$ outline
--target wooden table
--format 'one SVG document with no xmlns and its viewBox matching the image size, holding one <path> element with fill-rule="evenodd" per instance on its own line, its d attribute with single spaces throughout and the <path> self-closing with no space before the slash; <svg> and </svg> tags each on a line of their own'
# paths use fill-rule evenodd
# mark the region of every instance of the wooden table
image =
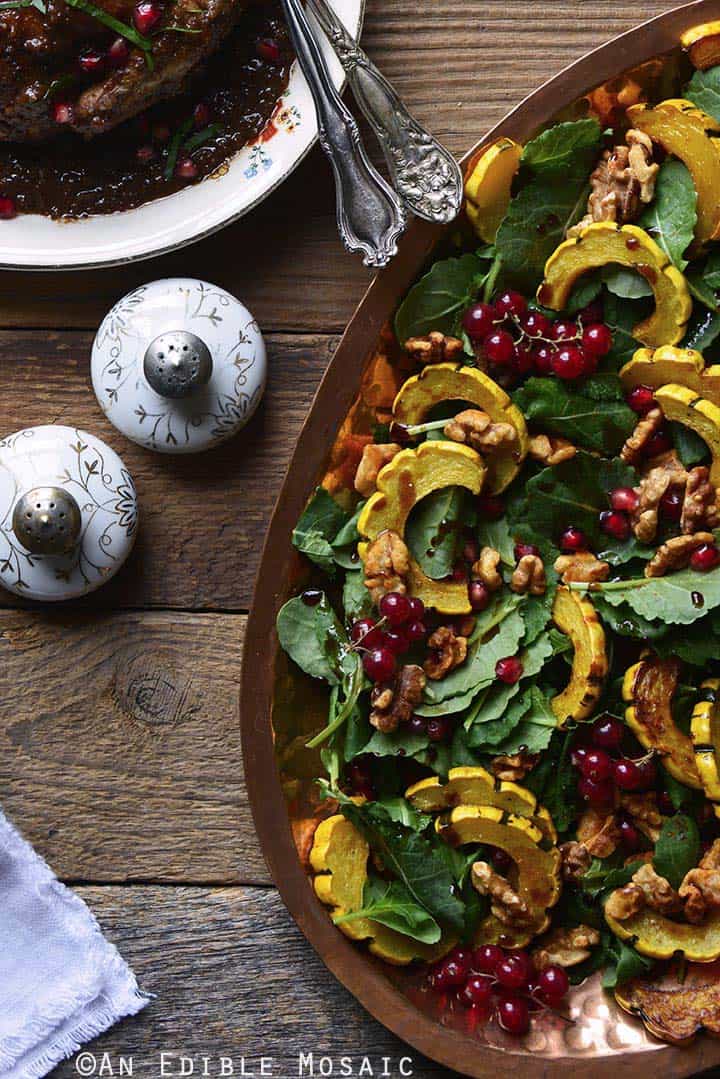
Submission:
<svg viewBox="0 0 720 1079">
<path fill-rule="evenodd" d="M 326 971 L 288 916 L 272 885 L 256 840 L 243 781 L 237 703 L 243 632 L 264 532 L 278 487 L 319 380 L 369 279 L 359 262 L 345 254 L 336 235 L 329 168 L 318 149 L 255 214 L 216 237 L 161 260 L 103 272 L 49 275 L 5 273 L 0 282 L 0 433 L 51 421 L 92 429 L 123 455 L 136 480 L 142 512 L 140 538 L 129 566 L 92 601 L 45 609 L 17 605 L 4 593 L 0 613 L 0 804 L 62 877 L 82 894 L 156 999 L 140 1016 L 117 1027 L 92 1047 L 118 1075 L 120 1054 L 133 1058 L 135 1076 L 161 1075 L 160 1051 L 194 1057 L 195 1073 L 221 1073 L 221 1055 L 260 1075 L 260 1057 L 274 1058 L 273 1076 L 298 1075 L 298 1052 L 333 1058 L 337 1076 L 341 1057 L 369 1055 L 378 1075 L 385 1055 L 393 1076 L 404 1053 L 414 1056 L 414 1075 L 439 1074 L 444 1070 L 412 1053 L 369 1017 Z M 190 459 L 155 456 L 128 443 L 107 423 L 93 397 L 87 368 L 93 331 L 112 302 L 141 282 L 178 273 L 205 277 L 239 295 L 255 313 L 267 337 L 271 376 L 264 406 L 243 433 L 223 449 Z M 601 0 L 369 0 L 364 44 L 420 118 L 458 155 L 526 93 L 591 47 L 670 6 L 667 0 L 638 0 L 628 7 Z M 70 1062 L 57 1075 L 77 1074 Z"/>
</svg>

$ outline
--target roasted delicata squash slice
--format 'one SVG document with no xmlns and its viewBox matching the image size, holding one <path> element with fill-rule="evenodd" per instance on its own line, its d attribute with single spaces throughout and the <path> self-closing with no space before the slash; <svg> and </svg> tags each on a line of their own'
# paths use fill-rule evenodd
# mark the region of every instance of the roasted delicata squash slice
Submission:
<svg viewBox="0 0 720 1079">
<path fill-rule="evenodd" d="M 702 682 L 700 689 L 700 698 L 694 708 L 691 720 L 691 735 L 695 753 L 695 760 L 702 784 L 707 798 L 714 802 L 720 802 L 720 679 L 713 678 Z M 714 808 L 717 815 L 718 806 Z"/>
<path fill-rule="evenodd" d="M 451 442 L 431 441 L 420 445 L 416 450 L 404 450 L 382 469 L 378 476 L 376 493 L 366 503 L 358 522 L 358 532 L 372 541 L 388 529 L 403 537 L 408 518 L 414 506 L 432 492 L 450 486 L 464 487 L 477 496 L 483 487 L 486 471 L 484 461 L 473 449 Z M 415 560 L 410 558 L 409 593 L 420 598 L 427 607 L 434 607 L 443 614 L 466 614 L 470 612 L 467 586 L 463 583 L 433 580 L 425 574 Z M 361 558 L 365 561 L 368 543 L 359 543 L 358 550 Z"/>
<path fill-rule="evenodd" d="M 560 726 L 571 720 L 581 721 L 588 718 L 592 713 L 601 695 L 608 670 L 605 636 L 601 622 L 590 599 L 586 596 L 562 586 L 557 589 L 553 607 L 553 620 L 558 629 L 570 637 L 574 648 L 574 655 L 570 680 L 567 687 L 550 702 Z"/>
<path fill-rule="evenodd" d="M 644 747 L 658 752 L 667 771 L 683 784 L 698 789 L 702 787 L 691 740 L 677 727 L 672 716 L 672 701 L 678 685 L 681 668 L 680 662 L 672 657 L 664 659 L 649 654 L 627 670 L 623 684 L 623 699 L 630 704 L 624 716 L 628 725 Z"/>
<path fill-rule="evenodd" d="M 715 136 L 720 134 L 720 124 L 686 99 L 670 99 L 651 108 L 641 105 L 632 106 L 627 113 L 630 125 L 646 133 L 668 153 L 682 160 L 691 173 L 698 197 L 696 239 L 700 245 L 720 237 L 720 143 Z M 657 344 L 677 342 L 668 340 Z"/>
<path fill-rule="evenodd" d="M 405 797 L 420 812 L 440 812 L 461 805 L 494 807 L 514 816 L 525 818 L 539 831 L 543 842 L 556 843 L 557 835 L 551 817 L 546 808 L 538 805 L 536 797 L 531 791 L 513 782 L 498 780 L 481 766 L 451 768 L 446 783 L 442 783 L 438 777 L 431 777 L 420 781 L 406 790 Z"/>
<path fill-rule="evenodd" d="M 655 1037 L 674 1045 L 683 1046 L 690 1044 L 698 1034 L 705 1030 L 716 1036 L 720 1035 L 720 981 L 716 970 L 710 970 L 704 965 L 671 964 L 670 970 L 629 981 L 615 989 L 615 998 L 619 1006 L 629 1014 L 639 1017 L 648 1031 Z"/>
<path fill-rule="evenodd" d="M 538 843 L 537 836 L 538 830 L 526 819 L 514 816 L 505 821 L 503 809 L 487 806 L 459 806 L 437 821 L 437 828 L 441 836 L 453 846 L 462 846 L 473 843 L 490 845 L 504 850 L 515 863 L 515 877 L 510 878 L 513 887 L 527 905 L 531 913 L 531 924 L 515 928 L 509 927 L 491 913 L 480 925 L 476 940 L 477 944 L 498 943 L 506 947 L 521 947 L 547 928 L 549 921 L 548 911 L 557 903 L 560 895 L 560 852 L 555 846 L 545 851 Z"/>
<path fill-rule="evenodd" d="M 506 213 L 510 201 L 512 182 L 519 168 L 522 155 L 522 146 L 508 138 L 501 138 L 496 142 L 482 149 L 471 163 L 465 183 L 466 213 L 478 236 L 486 243 L 494 243 L 497 231 Z"/>
<path fill-rule="evenodd" d="M 362 908 L 369 850 L 367 842 L 351 822 L 341 815 L 335 815 L 321 822 L 316 831 L 310 855 L 310 864 L 315 874 L 314 889 L 321 902 L 330 908 L 334 919 Z M 406 965 L 416 959 L 431 961 L 446 953 L 454 941 L 432 945 L 424 945 L 370 919 L 359 918 L 338 924 L 338 928 L 347 936 L 356 941 L 369 940 L 369 951 L 395 966 Z"/>
<path fill-rule="evenodd" d="M 710 480 L 716 487 L 720 485 L 720 407 L 685 386 L 668 383 L 655 392 L 655 400 L 666 418 L 689 427 L 704 440 L 710 451 L 712 458 L 710 473 Z"/>
<path fill-rule="evenodd" d="M 682 338 L 692 310 L 692 303 L 685 278 L 671 263 L 669 258 L 644 229 L 631 225 L 619 226 L 610 222 L 598 222 L 588 226 L 576 237 L 562 243 L 546 263 L 545 278 L 537 293 L 540 304 L 558 311 L 564 310 L 576 283 L 583 274 L 608 264 L 619 264 L 635 270 L 644 277 L 653 290 L 656 307 L 651 316 L 634 327 L 633 336 L 650 348 L 677 344 Z"/>
<path fill-rule="evenodd" d="M 510 423 L 518 434 L 516 442 L 487 457 L 486 462 L 488 472 L 484 492 L 491 495 L 499 493 L 509 485 L 517 474 L 527 454 L 529 441 L 526 423 L 521 411 L 513 404 L 505 391 L 487 375 L 475 368 L 447 363 L 428 365 L 419 375 L 407 379 L 398 393 L 393 406 L 393 417 L 398 424 L 409 425 L 422 423 L 432 408 L 445 401 L 467 402 L 486 412 L 494 422 Z"/>
<path fill-rule="evenodd" d="M 668 384 L 684 385 L 720 408 L 720 365 L 706 366 L 702 354 L 698 351 L 670 346 L 664 346 L 659 349 L 639 349 L 632 358 L 620 371 L 620 377 L 626 392 L 640 385 L 658 389 Z"/>
<path fill-rule="evenodd" d="M 711 911 L 700 926 L 674 921 L 646 906 L 639 912 L 626 920 L 620 921 L 605 913 L 605 919 L 611 931 L 621 939 L 631 941 L 636 950 L 642 954 L 657 959 L 670 959 L 678 955 L 691 962 L 706 963 L 712 962 L 720 957 L 720 910 Z"/>
<path fill-rule="evenodd" d="M 699 70 L 706 70 L 720 63 L 720 21 L 712 21 L 693 28 L 685 32 L 681 37 L 681 46 L 688 52 L 692 65 Z"/>
</svg>

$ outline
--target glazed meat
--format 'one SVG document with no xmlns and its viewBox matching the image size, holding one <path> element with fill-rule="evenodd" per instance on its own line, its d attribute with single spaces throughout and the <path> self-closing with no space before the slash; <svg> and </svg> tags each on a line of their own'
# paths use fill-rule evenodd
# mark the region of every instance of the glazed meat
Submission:
<svg viewBox="0 0 720 1079">
<path fill-rule="evenodd" d="M 45 13 L 32 6 L 0 12 L 0 141 L 42 141 L 68 128 L 89 137 L 102 133 L 159 101 L 176 95 L 230 31 L 253 0 L 169 0 L 161 6 L 162 16 L 152 30 L 144 33 L 152 39 L 151 65 L 141 50 L 106 26 L 103 22 L 59 0 L 48 0 Z M 136 3 L 131 0 L 95 0 L 105 12 L 132 28 Z M 69 104 L 61 113 L 63 123 L 58 123 L 57 101 Z M 98 58 L 97 66 L 87 60 L 81 64 L 81 57 Z"/>
</svg>

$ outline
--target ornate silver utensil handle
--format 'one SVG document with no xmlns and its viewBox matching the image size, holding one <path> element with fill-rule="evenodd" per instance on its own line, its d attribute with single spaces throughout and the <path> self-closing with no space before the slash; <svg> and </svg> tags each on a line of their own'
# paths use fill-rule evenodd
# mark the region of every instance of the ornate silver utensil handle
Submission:
<svg viewBox="0 0 720 1079">
<path fill-rule="evenodd" d="M 463 195 L 463 183 L 461 171 L 452 155 L 411 116 L 391 85 L 348 32 L 325 0 L 308 0 L 308 4 L 334 48 L 348 76 L 349 83 L 357 101 L 380 141 L 394 185 L 407 207 L 417 216 L 436 223 L 450 223 L 459 213 Z"/>
<path fill-rule="evenodd" d="M 311 90 L 317 111 L 320 142 L 332 165 L 336 182 L 338 226 L 342 240 L 350 252 L 362 252 L 366 266 L 384 267 L 397 251 L 397 243 L 406 226 L 406 216 L 399 198 L 372 165 L 363 147 L 357 123 L 335 90 L 331 77 L 300 0 L 283 0 L 283 7 L 298 61 Z"/>
</svg>

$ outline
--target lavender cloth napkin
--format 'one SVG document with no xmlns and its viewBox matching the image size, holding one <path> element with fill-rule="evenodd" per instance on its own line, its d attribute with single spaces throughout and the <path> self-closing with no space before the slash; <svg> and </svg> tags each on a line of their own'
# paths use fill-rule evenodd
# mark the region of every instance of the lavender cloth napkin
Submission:
<svg viewBox="0 0 720 1079">
<path fill-rule="evenodd" d="M 9 823 L 0 810 L 0 1078 L 5 1079 L 37 1079 L 122 1018 L 139 1012 L 151 998 L 139 991 L 135 977 L 116 949 L 103 936 L 98 923 L 84 902 L 56 879 L 49 867 Z"/>
</svg>

